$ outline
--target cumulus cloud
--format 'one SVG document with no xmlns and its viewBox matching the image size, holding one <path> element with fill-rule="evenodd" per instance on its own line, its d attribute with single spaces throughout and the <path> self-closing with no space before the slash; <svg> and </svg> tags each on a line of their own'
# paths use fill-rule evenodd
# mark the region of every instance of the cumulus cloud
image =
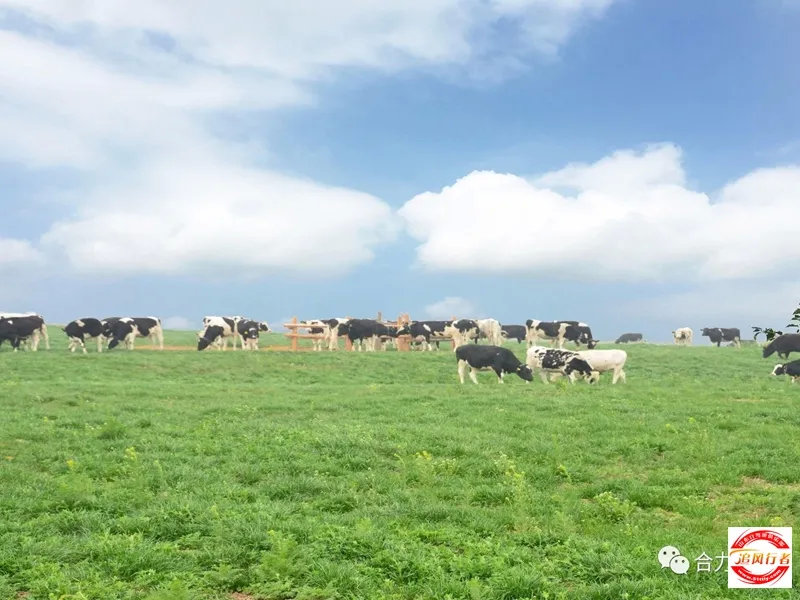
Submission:
<svg viewBox="0 0 800 600">
<path fill-rule="evenodd" d="M 373 247 L 395 235 L 389 206 L 370 195 L 282 176 L 273 172 L 193 160 L 187 164 L 161 163 L 141 170 L 137 183 L 111 194 L 102 188 L 83 200 L 81 210 L 75 218 L 55 223 L 42 239 L 43 247 L 64 254 L 76 270 L 118 274 L 136 272 L 164 273 L 193 272 L 214 272 L 221 275 L 236 267 L 238 275 L 256 274 L 281 270 L 310 270 L 321 276 L 335 274 L 371 259 Z"/>
<path fill-rule="evenodd" d="M 424 312 L 428 318 L 438 320 L 446 320 L 454 317 L 459 318 L 471 318 L 475 313 L 475 307 L 471 302 L 461 297 L 446 297 L 441 300 L 425 306 Z"/>
<path fill-rule="evenodd" d="M 579 280 L 724 280 L 779 274 L 800 266 L 800 246 L 794 243 L 798 234 L 798 223 L 791 218 L 800 202 L 800 166 L 756 170 L 728 184 L 714 197 L 687 187 L 679 147 L 662 143 L 639 152 L 628 150 L 617 152 L 592 164 L 576 163 L 534 178 L 486 171 L 475 171 L 437 192 L 426 192 L 413 197 L 399 210 L 410 234 L 421 242 L 417 252 L 418 261 L 429 270 L 520 273 Z"/>
<path fill-rule="evenodd" d="M 314 103 L 314 84 L 337 76 L 339 68 L 363 68 L 389 72 L 412 68 L 468 70 L 483 63 L 556 51 L 584 20 L 600 16 L 613 0 L 413 0 L 399 4 L 354 0 L 336 3 L 235 0 L 224 5 L 208 0 L 140 1 L 134 10 L 123 0 L 100 2 L 65 0 L 0 0 L 0 159 L 35 169 L 68 168 L 77 174 L 75 187 L 66 191 L 69 217 L 53 224 L 41 239 L 42 247 L 54 257 L 65 256 L 77 270 L 120 273 L 200 271 L 224 267 L 259 273 L 310 267 L 338 273 L 370 259 L 376 247 L 394 237 L 389 207 L 377 198 L 355 191 L 290 177 L 267 168 L 269 154 L 263 140 L 228 138 L 208 126 L 213 115 L 268 115 L 276 108 Z M 514 22 L 514 32 L 497 35 L 499 24 Z M 27 260 L 25 252 L 17 249 L 4 260 Z"/>
</svg>

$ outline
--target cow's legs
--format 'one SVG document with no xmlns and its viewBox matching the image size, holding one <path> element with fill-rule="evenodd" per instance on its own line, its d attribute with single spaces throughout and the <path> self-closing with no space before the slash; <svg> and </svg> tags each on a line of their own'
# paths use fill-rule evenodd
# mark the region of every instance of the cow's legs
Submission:
<svg viewBox="0 0 800 600">
<path fill-rule="evenodd" d="M 504 378 L 503 380 L 504 375 L 504 371 L 500 368 L 495 367 L 494 370 L 498 378 L 498 382 L 499 384 L 503 384 L 504 382 Z"/>
<path fill-rule="evenodd" d="M 464 376 L 467 364 L 465 360 L 459 360 L 458 363 L 458 373 L 459 379 L 461 384 L 464 384 L 465 380 Z"/>
<path fill-rule="evenodd" d="M 470 378 L 473 382 L 473 383 L 477 385 L 478 381 L 476 376 L 477 370 L 476 368 L 470 366 Z"/>
<path fill-rule="evenodd" d="M 542 370 L 540 370 L 539 373 L 541 379 L 545 384 L 549 384 L 549 382 L 546 373 Z"/>
</svg>

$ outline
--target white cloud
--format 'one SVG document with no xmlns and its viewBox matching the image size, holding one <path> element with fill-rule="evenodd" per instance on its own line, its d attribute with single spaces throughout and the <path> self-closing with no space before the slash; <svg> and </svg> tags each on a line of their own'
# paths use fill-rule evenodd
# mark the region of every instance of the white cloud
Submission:
<svg viewBox="0 0 800 600">
<path fill-rule="evenodd" d="M 678 279 L 719 280 L 784 275 L 800 267 L 800 247 L 795 243 L 800 225 L 792 218 L 800 201 L 800 166 L 757 170 L 725 186 L 715 199 L 686 187 L 679 148 L 666 144 L 649 147 L 642 152 L 620 151 L 593 164 L 576 164 L 530 179 L 514 175 L 483 171 L 471 173 L 438 192 L 426 192 L 411 199 L 399 210 L 411 235 L 419 240 L 418 260 L 427 269 L 466 272 L 507 272 L 585 280 L 669 280 Z"/>
<path fill-rule="evenodd" d="M 471 302 L 461 297 L 446 297 L 441 300 L 426 306 L 424 310 L 427 317 L 431 319 L 446 320 L 452 318 L 470 318 L 474 316 L 475 312 L 475 307 Z"/>
<path fill-rule="evenodd" d="M 380 3 L 364 0 L 335 3 L 240 0 L 221 5 L 209 0 L 141 0 L 134 10 L 123 0 L 0 0 L 0 14 L 23 16 L 6 22 L 26 22 L 21 31 L 0 30 L 0 159 L 35 168 L 70 167 L 83 177 L 67 194 L 71 216 L 53 225 L 41 241 L 53 257 L 65 256 L 78 270 L 120 273 L 203 271 L 222 267 L 259 273 L 298 268 L 340 272 L 370 259 L 376 246 L 394 237 L 389 206 L 367 194 L 288 177 L 263 167 L 268 156 L 262 140 L 231 141 L 208 129 L 208 117 L 217 113 L 266 115 L 271 109 L 313 103 L 313 84 L 337 76 L 336 68 L 369 68 L 387 72 L 415 68 L 489 71 L 487 62 L 524 59 L 534 52 L 554 53 L 585 19 L 600 16 L 612 0 L 413 0 L 401 3 Z M 519 25 L 515 34 L 498 35 L 497 28 L 513 21 Z"/>
<path fill-rule="evenodd" d="M 18 267 L 29 265 L 38 265 L 43 261 L 43 257 L 41 253 L 31 245 L 28 241 L 8 238 L 0 238 L 0 271 L 12 269 Z"/>
<path fill-rule="evenodd" d="M 85 199 L 76 218 L 56 223 L 42 239 L 44 248 L 63 253 L 76 270 L 110 273 L 149 272 L 153 273 L 208 272 L 216 274 L 252 275 L 280 270 L 307 270 L 321 277 L 339 273 L 371 259 L 373 246 L 392 239 L 394 232 L 393 221 L 389 206 L 370 195 L 282 176 L 271 172 L 208 162 L 199 163 L 195 159 L 188 163 L 161 163 L 141 170 L 137 184 L 111 195 L 107 189 L 100 189 Z"/>
</svg>

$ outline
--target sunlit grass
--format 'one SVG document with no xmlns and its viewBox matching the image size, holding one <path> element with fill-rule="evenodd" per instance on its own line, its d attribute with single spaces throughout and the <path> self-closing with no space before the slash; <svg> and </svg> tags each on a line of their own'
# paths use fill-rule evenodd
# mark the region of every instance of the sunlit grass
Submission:
<svg viewBox="0 0 800 600">
<path fill-rule="evenodd" d="M 654 556 L 661 546 L 676 545 L 687 557 L 724 552 L 728 525 L 794 525 L 800 512 L 800 387 L 768 376 L 774 363 L 761 359 L 757 348 L 687 348 L 629 345 L 628 385 L 611 386 L 608 374 L 599 386 L 526 383 L 510 376 L 502 387 L 491 374 L 480 374 L 481 386 L 458 384 L 453 353 L 334 353 L 143 351 L 69 356 L 55 331 L 52 352 L 12 354 L 5 345 L 0 353 L 0 597 L 14 598 L 23 590 L 33 598 L 227 598 L 235 591 L 261 598 L 749 598 L 727 588 L 725 572 L 676 575 L 661 570 Z M 166 344 L 192 346 L 193 333 L 168 333 Z M 789 590 L 769 592 L 771 598 L 790 598 Z M 287 343 L 278 335 L 264 343 Z"/>
</svg>

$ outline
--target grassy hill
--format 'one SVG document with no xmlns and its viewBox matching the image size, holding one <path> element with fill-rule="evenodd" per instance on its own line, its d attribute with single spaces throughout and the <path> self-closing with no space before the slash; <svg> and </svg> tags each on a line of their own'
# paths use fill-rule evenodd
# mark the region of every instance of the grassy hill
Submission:
<svg viewBox="0 0 800 600">
<path fill-rule="evenodd" d="M 655 557 L 661 546 L 675 545 L 692 561 L 704 551 L 712 557 L 725 552 L 728 526 L 795 525 L 800 514 L 800 387 L 768 376 L 775 361 L 761 359 L 757 346 L 743 349 L 629 345 L 628 385 L 611 386 L 608 374 L 599 386 L 525 383 L 513 376 L 501 387 L 490 372 L 479 376 L 482 385 L 458 385 L 453 353 L 334 353 L 149 351 L 67 354 L 64 340 L 53 331 L 53 351 L 33 353 L 0 352 L 0 599 L 26 591 L 30 598 L 145 598 L 149 599 L 240 598 L 517 598 L 622 599 L 747 598 L 749 593 L 727 589 L 726 571 L 680 575 L 661 569 Z M 194 332 L 167 332 L 167 345 L 192 347 Z M 285 345 L 285 337 L 272 335 L 261 344 Z M 770 598 L 792 598 L 787 590 L 769 592 Z"/>
</svg>

